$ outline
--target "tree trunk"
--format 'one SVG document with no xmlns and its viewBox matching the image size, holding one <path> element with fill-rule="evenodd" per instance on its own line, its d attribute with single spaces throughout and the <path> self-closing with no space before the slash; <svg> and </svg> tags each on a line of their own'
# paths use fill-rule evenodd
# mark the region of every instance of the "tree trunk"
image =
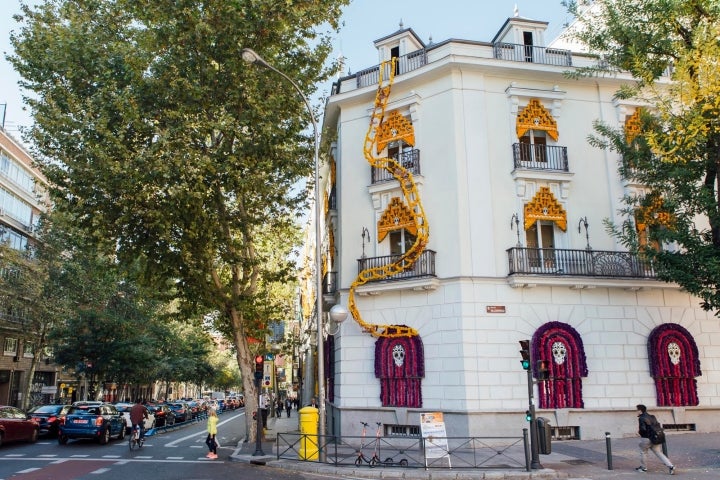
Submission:
<svg viewBox="0 0 720 480">
<path fill-rule="evenodd" d="M 230 318 L 233 326 L 233 333 L 236 350 L 236 356 L 241 375 L 245 399 L 246 423 L 246 429 L 249 441 L 253 443 L 256 439 L 256 429 L 251 412 L 257 411 L 258 403 L 258 391 L 255 386 L 254 375 L 254 355 L 250 350 L 247 337 L 244 332 L 244 320 L 242 314 L 233 307 L 229 307 Z"/>
</svg>

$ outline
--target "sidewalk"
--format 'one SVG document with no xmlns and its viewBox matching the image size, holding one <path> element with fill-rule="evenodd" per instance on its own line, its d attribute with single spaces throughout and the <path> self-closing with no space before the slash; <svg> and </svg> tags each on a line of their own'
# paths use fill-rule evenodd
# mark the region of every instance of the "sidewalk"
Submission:
<svg viewBox="0 0 720 480">
<path fill-rule="evenodd" d="M 264 465 L 268 467 L 294 471 L 323 474 L 332 478 L 378 478 L 443 480 L 486 479 L 522 480 L 529 479 L 605 480 L 656 478 L 668 476 L 667 470 L 651 452 L 648 458 L 648 472 L 643 474 L 634 470 L 639 464 L 639 438 L 610 438 L 612 470 L 608 469 L 608 459 L 607 444 L 606 440 L 555 441 L 552 445 L 552 455 L 540 455 L 539 461 L 544 468 L 530 472 L 519 470 L 479 469 L 410 469 L 398 467 L 337 467 L 316 462 L 307 462 L 277 459 L 274 444 L 277 434 L 298 432 L 298 412 L 293 410 L 291 418 L 269 418 L 267 435 L 262 445 L 263 456 L 252 456 L 256 449 L 255 444 L 241 443 L 229 459 L 236 461 Z M 667 436 L 668 456 L 676 464 L 676 475 L 685 480 L 715 480 L 720 478 L 720 433 L 671 433 Z"/>
</svg>

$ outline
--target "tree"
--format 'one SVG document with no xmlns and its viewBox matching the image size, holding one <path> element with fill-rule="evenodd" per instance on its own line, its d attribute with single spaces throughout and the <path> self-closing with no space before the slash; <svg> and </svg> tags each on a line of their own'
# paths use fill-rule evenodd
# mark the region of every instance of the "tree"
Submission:
<svg viewBox="0 0 720 480">
<path fill-rule="evenodd" d="M 589 139 L 597 146 L 614 149 L 622 154 L 621 175 L 644 187 L 641 192 L 625 197 L 625 223 L 609 225 L 612 232 L 628 246 L 653 261 L 660 279 L 676 282 L 686 290 L 702 299 L 703 309 L 719 311 L 720 305 L 720 96 L 720 4 L 714 0 L 596 0 L 589 8 L 580 8 L 573 1 L 568 8 L 592 28 L 578 28 L 574 36 L 606 61 L 601 66 L 578 70 L 579 75 L 607 74 L 616 71 L 630 72 L 634 80 L 623 86 L 616 94 L 620 99 L 633 97 L 645 100 L 649 107 L 643 109 L 638 133 L 633 134 L 598 123 L 596 127 L 598 134 Z"/>
<path fill-rule="evenodd" d="M 262 329 L 265 319 L 259 315 L 265 305 L 257 293 L 263 280 L 287 280 L 291 264 L 269 270 L 264 258 L 272 252 L 291 252 L 287 242 L 307 193 L 291 188 L 311 173 L 313 140 L 304 132 L 310 122 L 303 102 L 290 85 L 241 60 L 240 48 L 252 47 L 302 86 L 309 97 L 315 83 L 327 79 L 333 70 L 324 67 L 330 48 L 328 35 L 318 32 L 318 24 L 336 28 L 340 10 L 349 0 L 275 2 L 271 0 L 72 0 L 47 2 L 36 9 L 23 7 L 20 31 L 10 36 L 16 53 L 8 58 L 22 77 L 22 86 L 36 95 L 26 99 L 36 121 L 30 134 L 47 177 L 53 183 L 55 208 L 72 214 L 87 236 L 106 246 L 125 265 L 140 261 L 146 285 L 163 285 L 172 281 L 177 293 L 192 307 L 218 310 L 232 337 L 248 400 L 257 399 L 252 381 L 252 352 L 247 336 Z M 268 252 L 258 240 L 274 239 Z"/>
</svg>

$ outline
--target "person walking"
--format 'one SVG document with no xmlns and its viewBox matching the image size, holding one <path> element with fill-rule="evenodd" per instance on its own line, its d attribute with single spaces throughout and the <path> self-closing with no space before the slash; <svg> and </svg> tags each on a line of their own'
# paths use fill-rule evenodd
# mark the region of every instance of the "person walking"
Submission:
<svg viewBox="0 0 720 480">
<path fill-rule="evenodd" d="M 287 414 L 287 418 L 290 418 L 291 414 L 292 406 L 292 402 L 290 398 L 288 396 L 285 401 L 285 407 Z"/>
<path fill-rule="evenodd" d="M 661 431 L 661 428 L 656 418 L 648 413 L 646 406 L 639 403 L 636 407 L 638 412 L 639 434 L 642 438 L 639 444 L 640 452 L 640 466 L 636 468 L 636 471 L 643 472 L 647 472 L 647 468 L 646 459 L 648 450 L 652 450 L 653 452 L 662 462 L 668 469 L 670 475 L 674 475 L 675 471 L 675 467 L 672 463 L 663 453 L 661 449 L 663 441 L 656 443 L 650 440 L 657 434 L 653 432 Z M 662 437 L 664 441 L 664 433 Z"/>
<path fill-rule="evenodd" d="M 218 444 L 216 440 L 218 419 L 215 409 L 211 408 L 209 411 L 209 416 L 207 422 L 207 430 L 208 434 L 206 440 L 206 444 L 209 448 L 209 452 L 206 456 L 206 458 L 213 459 L 218 459 L 217 450 Z"/>
</svg>

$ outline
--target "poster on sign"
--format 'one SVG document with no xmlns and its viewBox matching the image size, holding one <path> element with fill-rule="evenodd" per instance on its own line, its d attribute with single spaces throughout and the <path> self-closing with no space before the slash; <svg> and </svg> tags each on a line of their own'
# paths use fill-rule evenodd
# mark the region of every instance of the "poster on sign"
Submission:
<svg viewBox="0 0 720 480">
<path fill-rule="evenodd" d="M 428 459 L 438 459 L 447 457 L 449 467 L 450 464 L 449 450 L 445 425 L 442 412 L 431 412 L 420 414 L 420 419 L 421 433 L 424 440 L 426 465 L 428 465 Z"/>
</svg>

